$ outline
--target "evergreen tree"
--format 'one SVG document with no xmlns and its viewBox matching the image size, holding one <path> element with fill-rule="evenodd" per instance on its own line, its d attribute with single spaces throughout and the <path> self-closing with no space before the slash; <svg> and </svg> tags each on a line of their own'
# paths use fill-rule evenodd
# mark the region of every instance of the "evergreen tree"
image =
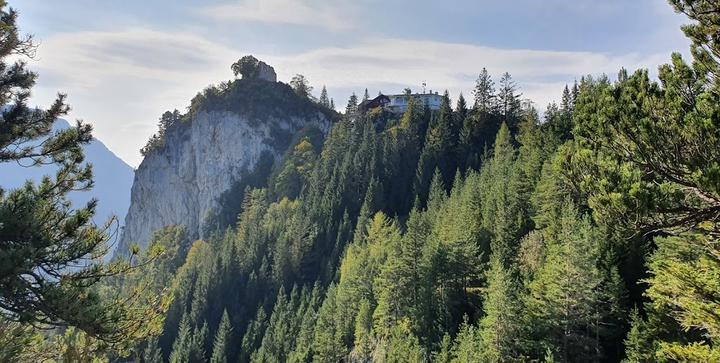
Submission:
<svg viewBox="0 0 720 363">
<path fill-rule="evenodd" d="M 169 363 L 186 363 L 190 362 L 192 345 L 192 334 L 189 319 L 187 314 L 183 314 L 182 319 L 178 328 L 178 334 L 172 346 L 172 350 L 169 359 Z"/>
<path fill-rule="evenodd" d="M 417 338 L 410 333 L 409 329 L 406 325 L 401 323 L 393 327 L 390 332 L 390 336 L 380 343 L 383 345 L 375 353 L 373 361 L 407 363 L 418 362 L 422 362 L 426 360 L 426 355 Z"/>
<path fill-rule="evenodd" d="M 463 127 L 466 118 L 468 113 L 467 103 L 462 93 L 460 93 L 455 109 L 455 115 L 452 126 L 453 134 L 456 139 L 460 137 L 460 133 Z"/>
<path fill-rule="evenodd" d="M 347 116 L 351 116 L 356 114 L 357 113 L 358 103 L 358 99 L 354 92 L 350 97 L 347 104 L 345 112 L 346 117 Z"/>
<path fill-rule="evenodd" d="M 620 71 L 617 82 L 587 77 L 563 90 L 561 102 L 549 105 L 542 123 L 533 107 L 521 103 L 514 81 L 506 73 L 497 95 L 484 68 L 476 84 L 474 109 L 467 113 L 462 95 L 453 111 L 446 93 L 439 112 L 432 112 L 411 100 L 407 112 L 397 120 L 385 114 L 371 118 L 357 113 L 358 98 L 352 95 L 344 119 L 334 124 L 324 142 L 303 133 L 278 164 L 265 189 L 248 188 L 236 226 L 188 246 L 181 226 L 159 230 L 152 245 L 170 252 L 141 268 L 149 278 L 127 278 L 129 292 L 144 286 L 173 297 L 161 335 L 136 348 L 137 358 L 157 362 L 165 351 L 173 362 L 218 361 L 360 362 L 603 361 L 717 361 L 720 335 L 718 272 L 718 153 L 717 120 L 720 93 L 715 79 L 717 70 L 716 7 L 711 1 L 671 1 L 695 22 L 685 29 L 694 42 L 694 64 L 687 64 L 677 55 L 660 69 L 659 82 L 652 81 L 646 71 Z M 32 337 L 32 328 L 0 318 L 0 360 L 16 361 L 47 349 Z M 105 344 L 70 328 L 57 339 L 63 360 L 95 359 Z M 180 120 L 179 113 L 165 113 L 155 142 L 161 146 L 163 132 Z M 14 230 L 4 221 L 22 222 L 7 207 L 0 231 Z M 229 334 L 243 336 L 236 353 Z M 218 325 L 211 343 L 207 322 Z M 31 347 L 20 353 L 11 345 L 23 343 Z M 323 90 L 320 102 L 332 104 Z M 282 286 L 295 286 L 289 294 Z M 632 291 L 626 302 L 625 288 Z"/>
<path fill-rule="evenodd" d="M 692 24 L 685 25 L 682 29 L 686 36 L 692 41 L 692 45 L 691 49 L 693 57 L 698 63 L 702 65 L 703 70 L 713 75 L 714 87 L 720 86 L 720 40 L 717 36 L 716 26 L 720 21 L 720 15 L 718 11 L 718 4 L 711 0 L 669 0 L 669 2 L 674 8 L 678 12 L 686 15 L 689 19 L 694 20 Z"/>
<path fill-rule="evenodd" d="M 440 349 L 433 353 L 433 362 L 440 363 L 452 363 L 452 342 L 450 336 L 447 334 L 445 334 L 440 345 Z"/>
<path fill-rule="evenodd" d="M 555 357 L 565 362 L 578 360 L 589 361 L 599 361 L 604 359 L 600 338 L 606 334 L 606 330 L 617 325 L 613 314 L 617 312 L 621 296 L 612 296 L 619 290 L 613 285 L 618 281 L 605 281 L 603 272 L 598 268 L 601 264 L 600 256 L 601 237 L 586 218 L 580 218 L 572 205 L 566 202 L 559 225 L 559 232 L 554 239 L 546 241 L 547 249 L 545 258 L 534 279 L 529 285 L 526 305 L 530 318 L 528 325 L 533 327 L 535 336 L 540 337 L 536 353 L 539 357 L 545 353 L 545 349 L 551 349 Z"/>
<path fill-rule="evenodd" d="M 719 272 L 714 263 L 717 250 L 713 247 L 718 227 L 711 215 L 719 200 L 714 166 L 719 158 L 717 152 L 716 124 L 710 121 L 718 108 L 717 82 L 713 77 L 719 63 L 715 56 L 717 49 L 712 22 L 717 16 L 717 4 L 707 1 L 671 1 L 677 10 L 686 14 L 695 22 L 683 29 L 693 42 L 694 64 L 688 65 L 679 54 L 673 54 L 671 64 L 660 66 L 659 83 L 651 81 L 646 71 L 638 71 L 614 85 L 606 79 L 592 80 L 585 79 L 575 106 L 576 133 L 581 142 L 572 170 L 573 176 L 599 182 L 584 186 L 597 221 L 625 238 L 619 248 L 632 249 L 635 241 L 652 238 L 658 249 L 650 258 L 647 297 L 650 301 L 643 307 L 648 317 L 635 320 L 627 343 L 629 356 L 653 356 L 657 359 L 684 361 L 714 361 L 718 355 L 712 344 L 718 340 L 715 330 L 718 319 L 701 313 L 715 308 L 713 300 L 704 298 L 715 294 L 715 278 L 707 278 Z"/>
<path fill-rule="evenodd" d="M 569 88 L 566 84 L 563 90 L 560 108 L 562 112 L 566 113 L 571 114 L 574 107 L 572 96 Z"/>
<path fill-rule="evenodd" d="M 254 320 L 252 320 L 246 330 L 241 343 L 239 362 L 249 362 L 252 354 L 256 348 L 260 346 L 264 332 L 266 328 L 267 322 L 266 323 L 267 316 L 264 309 L 260 307 L 257 312 Z"/>
<path fill-rule="evenodd" d="M 284 164 L 281 170 L 275 178 L 274 192 L 281 198 L 286 197 L 296 199 L 309 179 L 317 157 L 315 145 L 313 145 L 312 140 L 308 137 L 304 137 L 294 145 L 286 157 Z"/>
<path fill-rule="evenodd" d="M 142 358 L 144 363 L 162 363 L 163 361 L 162 353 L 159 347 L 157 337 L 154 337 L 149 340 L 145 349 L 144 349 Z"/>
<path fill-rule="evenodd" d="M 491 78 L 485 67 L 483 68 L 476 82 L 475 87 L 473 92 L 474 96 L 474 108 L 482 113 L 492 113 L 496 104 L 495 100 L 496 96 L 494 87 L 494 83 Z"/>
<path fill-rule="evenodd" d="M 481 354 L 483 361 L 498 361 L 519 359 L 522 351 L 521 347 L 522 317 L 522 308 L 519 298 L 519 283 L 512 275 L 511 271 L 507 269 L 499 259 L 491 258 L 491 266 L 487 277 L 488 283 L 483 308 L 485 315 L 479 323 L 480 328 Z"/>
<path fill-rule="evenodd" d="M 194 329 L 190 346 L 190 362 L 206 362 L 206 343 L 208 339 L 208 327 L 206 322 L 203 322 L 202 326 L 198 329 L 199 328 Z"/>
<path fill-rule="evenodd" d="M 507 126 L 503 123 L 495 140 L 492 160 L 481 170 L 481 178 L 485 179 L 486 185 L 483 191 L 482 218 L 484 227 L 492 233 L 491 240 L 491 248 L 493 255 L 507 267 L 516 256 L 518 246 L 517 242 L 522 235 L 522 226 L 527 223 L 520 218 L 520 202 L 518 190 L 520 185 L 516 165 L 516 151 L 512 144 L 512 137 Z"/>
<path fill-rule="evenodd" d="M 226 310 L 224 310 L 220 323 L 215 335 L 210 363 L 226 363 L 228 354 L 228 345 L 231 341 L 231 331 L 232 329 L 228 315 Z"/>
<path fill-rule="evenodd" d="M 478 328 L 466 321 L 462 325 L 456 337 L 452 350 L 452 362 L 460 363 L 461 362 L 478 362 L 484 359 L 482 355 L 483 349 L 481 339 Z"/>
<path fill-rule="evenodd" d="M 313 344 L 314 355 L 313 362 L 317 362 L 328 363 L 342 361 L 346 354 L 346 348 L 341 340 L 341 333 L 337 330 L 335 322 L 336 308 L 336 289 L 335 285 L 331 285 L 328 289 L 326 296 L 318 315 L 315 331 L 315 338 Z"/>
<path fill-rule="evenodd" d="M 510 74 L 506 72 L 503 75 L 500 80 L 500 85 L 497 96 L 497 106 L 502 116 L 510 129 L 514 134 L 517 130 L 517 125 L 521 104 L 520 100 L 521 94 L 517 93 L 517 87 Z"/>
<path fill-rule="evenodd" d="M 437 169 L 441 174 L 444 185 L 452 185 L 453 179 L 458 166 L 456 152 L 459 139 L 459 128 L 455 127 L 455 121 L 447 91 L 443 97 L 438 115 L 432 121 L 426 137 L 425 146 L 421 154 L 416 174 L 415 187 L 416 195 L 420 198 L 421 202 L 425 201 L 428 188 L 430 184 L 432 173 Z"/>
<path fill-rule="evenodd" d="M 576 102 L 579 96 L 580 88 L 579 90 L 579 85 L 577 81 L 578 80 L 576 80 L 573 85 L 571 92 L 571 97 L 573 108 L 574 108 Z"/>
<path fill-rule="evenodd" d="M 315 321 L 317 316 L 321 297 L 320 286 L 317 282 L 311 292 L 307 293 L 308 289 L 303 290 L 304 295 L 303 304 L 297 312 L 296 319 L 300 319 L 299 326 L 299 332 L 295 340 L 295 347 L 290 354 L 288 361 L 298 363 L 310 361 L 313 356 L 312 345 L 313 345 Z"/>
<path fill-rule="evenodd" d="M 361 303 L 355 320 L 356 322 L 354 336 L 355 336 L 354 347 L 350 355 L 353 361 L 362 362 L 367 362 L 371 361 L 372 354 L 375 347 L 374 338 L 372 328 L 372 308 L 368 300 L 364 299 Z"/>
<path fill-rule="evenodd" d="M 0 163 L 15 163 L 25 166 L 53 165 L 52 173 L 37 183 L 30 181 L 18 189 L 0 190 L 0 315 L 2 319 L 43 328 L 75 326 L 93 338 L 112 344 L 124 343 L 147 335 L 147 330 L 154 327 L 153 321 L 161 310 L 157 305 L 147 306 L 141 299 L 102 293 L 98 287 L 112 277 L 129 273 L 132 269 L 126 261 L 104 264 L 97 261 L 110 252 L 107 233 L 113 231 L 117 221 L 111 218 L 104 226 L 96 226 L 92 221 L 98 201 L 94 199 L 84 205 L 71 205 L 68 196 L 70 192 L 90 190 L 93 185 L 92 167 L 84 162 L 83 147 L 92 141 L 92 126 L 78 121 L 74 127 L 52 132 L 52 124 L 70 110 L 61 94 L 47 110 L 31 109 L 27 105 L 38 74 L 27 70 L 25 59 L 34 57 L 36 48 L 32 37 L 20 35 L 17 23 L 17 12 L 0 0 L 0 102 L 3 106 L 0 120 Z"/>
<path fill-rule="evenodd" d="M 329 101 L 327 90 L 325 85 L 323 85 L 320 95 L 319 99 L 319 103 L 324 106 L 329 108 L 333 108 L 331 106 L 330 99 Z"/>
</svg>

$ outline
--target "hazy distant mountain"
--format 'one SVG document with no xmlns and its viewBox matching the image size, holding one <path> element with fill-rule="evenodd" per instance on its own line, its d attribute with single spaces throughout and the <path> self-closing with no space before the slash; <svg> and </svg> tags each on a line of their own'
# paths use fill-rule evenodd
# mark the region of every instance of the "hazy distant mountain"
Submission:
<svg viewBox="0 0 720 363">
<path fill-rule="evenodd" d="M 71 193 L 70 198 L 74 207 L 87 203 L 91 198 L 95 198 L 99 201 L 94 219 L 97 224 L 102 224 L 113 215 L 117 216 L 120 224 L 123 224 L 130 202 L 130 194 L 135 170 L 114 154 L 100 141 L 96 139 L 84 147 L 87 162 L 92 163 L 95 185 L 90 191 Z M 14 163 L 0 163 L 0 187 L 7 190 L 19 187 L 27 180 L 39 181 L 44 175 L 53 174 L 56 167 L 49 165 L 38 167 L 24 167 Z M 53 127 L 53 131 L 71 127 L 66 120 L 59 119 Z"/>
</svg>

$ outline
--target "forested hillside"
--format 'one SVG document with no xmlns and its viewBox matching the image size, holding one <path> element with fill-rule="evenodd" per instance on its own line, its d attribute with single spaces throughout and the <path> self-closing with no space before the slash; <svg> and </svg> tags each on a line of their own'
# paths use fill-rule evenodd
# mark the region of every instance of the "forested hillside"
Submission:
<svg viewBox="0 0 720 363">
<path fill-rule="evenodd" d="M 684 31 L 693 42 L 691 60 L 674 53 L 655 79 L 645 70 L 620 70 L 616 76 L 583 77 L 558 92 L 559 103 L 547 105 L 541 117 L 532 103 L 522 101 L 520 89 L 506 72 L 496 85 L 483 68 L 470 97 L 451 100 L 447 92 L 437 112 L 412 101 L 402 116 L 380 109 L 360 110 L 355 95 L 327 135 L 317 132 L 298 133 L 261 187 L 245 187 L 236 224 L 207 232 L 208 238 L 193 241 L 182 224 L 155 231 L 146 256 L 115 262 L 128 270 L 93 286 L 101 297 L 116 289 L 137 305 L 122 317 L 145 316 L 147 326 L 110 340 L 84 320 L 79 332 L 65 331 L 65 338 L 31 344 L 57 347 L 70 359 L 152 362 L 577 362 L 720 361 L 720 226 L 720 38 L 720 7 L 712 1 L 670 0 L 671 5 L 690 18 Z M 295 77 L 293 97 L 311 97 L 305 79 Z M 14 199 L 0 195 L 0 218 Z M 326 93 L 316 102 L 324 108 L 330 106 Z M 198 99 L 194 107 L 221 107 Z M 206 92 L 222 94 L 231 88 L 219 87 Z M 0 237 L 9 229 L 0 221 Z M 11 298 L 3 291 L 3 304 Z"/>
</svg>

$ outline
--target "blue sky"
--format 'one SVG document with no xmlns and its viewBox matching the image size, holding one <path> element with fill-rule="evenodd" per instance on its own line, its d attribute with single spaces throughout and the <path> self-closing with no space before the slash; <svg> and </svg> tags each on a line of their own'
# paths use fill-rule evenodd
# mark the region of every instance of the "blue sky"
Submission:
<svg viewBox="0 0 720 363">
<path fill-rule="evenodd" d="M 141 160 L 138 150 L 155 130 L 158 116 L 166 109 L 184 109 L 192 96 L 208 85 L 232 78 L 229 65 L 244 54 L 253 54 L 275 67 L 281 81 L 288 81 L 296 72 L 306 75 L 318 92 L 324 83 L 339 107 L 353 91 L 360 93 L 367 87 L 372 94 L 397 92 L 406 87 L 418 89 L 424 80 L 432 90 L 449 90 L 453 99 L 461 92 L 468 96 L 478 72 L 485 66 L 496 79 L 506 70 L 514 76 L 525 97 L 535 102 L 540 109 L 559 97 L 562 86 L 586 74 L 615 74 L 620 67 L 656 69 L 675 50 L 686 54 L 688 45 L 679 28 L 686 20 L 662 0 L 517 0 L 399 1 L 239 0 L 149 0 L 101 1 L 97 0 L 39 1 L 9 2 L 20 11 L 21 29 L 36 36 L 40 44 L 38 58 L 29 65 L 41 75 L 33 99 L 39 106 L 48 105 L 56 91 L 67 92 L 73 109 L 70 118 L 80 118 L 95 125 L 96 136 L 129 164 L 136 167 Z"/>
</svg>

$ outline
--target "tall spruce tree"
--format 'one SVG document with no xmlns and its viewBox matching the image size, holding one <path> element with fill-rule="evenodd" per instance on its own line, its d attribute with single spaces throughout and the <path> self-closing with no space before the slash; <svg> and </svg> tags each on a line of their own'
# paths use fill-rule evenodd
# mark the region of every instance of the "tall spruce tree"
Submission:
<svg viewBox="0 0 720 363">
<path fill-rule="evenodd" d="M 474 99 L 474 109 L 482 113 L 488 113 L 492 112 L 496 104 L 495 100 L 496 96 L 494 87 L 494 83 L 486 68 L 483 68 L 477 80 L 473 91 Z"/>
<path fill-rule="evenodd" d="M 323 85 L 320 95 L 319 99 L 318 100 L 320 104 L 326 107 L 330 108 L 332 106 L 328 97 L 328 93 L 325 85 Z"/>
<path fill-rule="evenodd" d="M 604 272 L 599 268 L 603 262 L 601 258 L 602 237 L 590 223 L 589 218 L 579 216 L 574 206 L 567 201 L 560 220 L 555 222 L 558 226 L 558 233 L 545 241 L 546 250 L 544 260 L 535 277 L 529 285 L 526 306 L 529 317 L 528 326 L 532 327 L 536 341 L 535 356 L 542 357 L 549 348 L 556 358 L 564 362 L 580 360 L 585 361 L 600 361 L 605 359 L 600 339 L 606 337 L 606 331 L 613 326 L 617 327 L 614 314 L 618 313 L 621 296 L 612 296 L 618 293 L 617 281 L 606 281 Z"/>
<path fill-rule="evenodd" d="M 188 315 L 184 314 L 182 319 L 178 328 L 178 335 L 173 344 L 171 353 L 169 357 L 169 363 L 186 363 L 190 362 L 192 343 L 192 333 Z"/>
<path fill-rule="evenodd" d="M 517 133 L 517 125 L 520 114 L 521 104 L 520 100 L 521 94 L 517 92 L 517 85 L 512 79 L 509 73 L 505 72 L 501 77 L 497 97 L 497 106 L 500 114 L 504 119 L 510 129 L 513 133 Z"/>
<path fill-rule="evenodd" d="M 520 298 L 520 285 L 512 270 L 505 267 L 503 262 L 496 258 L 492 258 L 487 276 L 488 285 L 485 294 L 483 309 L 485 315 L 479 323 L 480 330 L 481 352 L 482 361 L 508 361 L 521 358 L 522 350 L 522 307 Z"/>
<path fill-rule="evenodd" d="M 210 361 L 212 363 L 226 363 L 227 361 L 228 351 L 229 345 L 232 340 L 231 333 L 232 329 L 227 311 L 224 309 L 222 317 L 214 338 L 212 353 Z"/>
</svg>

